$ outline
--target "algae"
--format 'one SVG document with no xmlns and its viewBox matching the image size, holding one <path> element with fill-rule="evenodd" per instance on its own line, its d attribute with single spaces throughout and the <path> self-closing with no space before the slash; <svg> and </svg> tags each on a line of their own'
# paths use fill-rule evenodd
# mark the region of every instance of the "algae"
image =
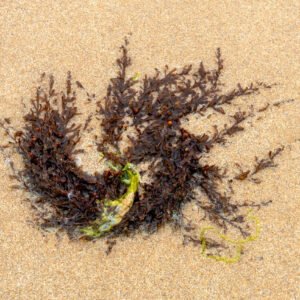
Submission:
<svg viewBox="0 0 300 300">
<path fill-rule="evenodd" d="M 124 216 L 129 210 L 132 206 L 134 199 L 136 193 L 139 185 L 140 177 L 138 172 L 132 164 L 127 163 L 122 170 L 121 182 L 128 186 L 126 193 L 118 198 L 113 200 L 107 199 L 104 200 L 104 204 L 103 211 L 101 215 L 101 218 L 94 221 L 92 226 L 85 227 L 80 230 L 83 234 L 89 237 L 96 238 L 101 236 L 111 231 L 113 227 L 119 224 L 122 220 Z M 110 167 L 115 170 L 118 170 L 118 167 L 110 163 Z"/>
<path fill-rule="evenodd" d="M 205 257 L 209 258 L 226 263 L 235 263 L 239 261 L 244 248 L 244 245 L 249 242 L 257 240 L 260 234 L 261 230 L 260 222 L 258 218 L 252 214 L 250 210 L 246 216 L 246 219 L 253 221 L 255 226 L 255 232 L 247 237 L 242 239 L 234 239 L 227 235 L 220 232 L 215 228 L 211 226 L 205 227 L 200 231 L 201 252 Z M 226 242 L 235 246 L 236 251 L 234 256 L 227 256 L 215 255 L 207 254 L 206 250 L 207 250 L 205 234 L 208 231 L 212 231 L 221 239 Z"/>
</svg>

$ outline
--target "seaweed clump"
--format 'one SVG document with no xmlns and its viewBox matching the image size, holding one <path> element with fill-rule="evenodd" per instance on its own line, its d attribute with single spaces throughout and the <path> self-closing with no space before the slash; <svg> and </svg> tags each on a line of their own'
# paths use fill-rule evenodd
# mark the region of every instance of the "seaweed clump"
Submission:
<svg viewBox="0 0 300 300">
<path fill-rule="evenodd" d="M 11 127 L 8 127 L 10 120 L 0 123 L 13 140 L 13 144 L 22 158 L 24 164 L 22 170 L 17 170 L 11 160 L 11 166 L 14 171 L 14 178 L 21 182 L 19 186 L 32 193 L 36 196 L 32 201 L 33 206 L 38 209 L 44 227 L 63 227 L 71 234 L 79 227 L 86 224 L 88 220 L 95 219 L 98 211 L 96 200 L 105 196 L 106 190 L 104 176 L 91 176 L 82 171 L 75 162 L 76 155 L 84 150 L 75 148 L 80 140 L 80 126 L 75 121 L 78 111 L 76 104 L 77 95 L 73 89 L 71 75 L 69 74 L 67 79 L 65 91 L 59 93 L 54 90 L 54 77 L 50 76 L 48 86 L 39 86 L 36 91 L 36 95 L 31 101 L 30 111 L 24 117 L 25 124 L 22 130 L 13 132 Z"/>
<path fill-rule="evenodd" d="M 128 76 L 128 69 L 131 65 L 126 42 L 121 48 L 122 56 L 116 61 L 119 69 L 117 77 L 111 80 L 104 103 L 98 102 L 102 119 L 103 136 L 99 144 L 99 150 L 106 156 L 118 163 L 125 163 L 129 161 L 137 165 L 144 163 L 149 164 L 147 175 L 151 181 L 142 185 L 142 192 L 138 194 L 132 207 L 116 230 L 117 233 L 128 232 L 140 228 L 146 229 L 152 232 L 165 223 L 177 221 L 182 218 L 182 211 L 185 203 L 194 199 L 213 222 L 226 229 L 228 225 L 237 229 L 244 235 L 248 234 L 242 224 L 245 220 L 245 215 L 240 211 L 240 207 L 248 204 L 238 205 L 231 202 L 231 198 L 218 190 L 218 182 L 223 179 L 224 175 L 217 166 L 202 163 L 202 158 L 210 152 L 214 145 L 225 143 L 227 139 L 244 129 L 242 125 L 243 121 L 252 115 L 250 113 L 238 111 L 232 117 L 232 123 L 226 126 L 220 131 L 215 128 L 215 132 L 211 137 L 205 133 L 198 135 L 193 134 L 184 128 L 183 121 L 192 114 L 197 114 L 201 117 L 205 117 L 205 113 L 210 109 L 220 114 L 226 114 L 225 110 L 236 98 L 253 94 L 259 92 L 260 88 L 271 88 L 262 82 L 243 87 L 239 84 L 227 93 L 222 91 L 221 75 L 224 67 L 220 49 L 216 50 L 216 66 L 213 70 L 205 68 L 202 62 L 195 71 L 192 65 L 185 66 L 181 70 L 170 69 L 167 65 L 162 72 L 156 69 L 155 74 L 151 76 L 147 75 L 139 81 L 134 77 Z M 134 133 L 129 136 L 129 145 L 121 155 L 121 140 L 128 128 L 134 128 Z M 200 188 L 208 198 L 208 203 L 197 199 L 195 191 Z"/>
<path fill-rule="evenodd" d="M 244 130 L 243 123 L 254 112 L 237 111 L 231 118 L 232 122 L 220 130 L 215 127 L 215 133 L 211 135 L 204 133 L 197 135 L 187 130 L 183 124 L 187 117 L 197 114 L 201 118 L 206 118 L 206 113 L 210 110 L 223 115 L 235 99 L 257 93 L 263 88 L 272 87 L 261 82 L 243 87 L 239 85 L 224 93 L 221 78 L 224 67 L 220 49 L 216 50 L 216 67 L 208 70 L 201 61 L 198 69 L 189 64 L 179 70 L 166 67 L 161 71 L 155 69 L 154 75 L 146 75 L 141 79 L 127 74 L 132 61 L 128 53 L 128 40 L 121 48 L 121 56 L 116 61 L 118 69 L 117 76 L 110 81 L 105 99 L 99 101 L 97 115 L 101 121 L 100 128 L 102 135 L 97 140 L 98 150 L 112 165 L 102 174 L 87 174 L 76 163 L 76 155 L 84 150 L 78 149 L 81 127 L 76 119 L 78 112 L 76 101 L 77 97 L 72 85 L 72 77 L 68 75 L 65 91 L 59 93 L 54 90 L 54 79 L 50 75 L 48 87 L 38 87 L 29 112 L 24 117 L 25 125 L 22 130 L 11 133 L 10 120 L 2 121 L 1 125 L 11 137 L 16 148 L 23 160 L 24 166 L 21 171 L 15 171 L 15 178 L 21 182 L 24 188 L 38 196 L 32 203 L 41 213 L 43 227 L 64 228 L 72 236 L 83 236 L 94 238 L 106 234 L 114 237 L 121 234 L 129 234 L 141 229 L 154 233 L 160 226 L 170 222 L 188 229 L 188 225 L 183 222 L 183 209 L 186 202 L 195 201 L 209 219 L 225 230 L 229 226 L 236 229 L 244 236 L 249 236 L 245 214 L 241 208 L 248 206 L 260 207 L 267 204 L 234 203 L 229 195 L 219 190 L 218 183 L 224 179 L 225 175 L 217 166 L 205 163 L 204 158 L 216 144 L 224 144 L 231 136 Z M 146 174 L 149 180 L 141 183 L 135 189 L 125 210 L 120 208 L 124 193 L 130 184 L 124 177 L 124 171 L 128 172 L 128 163 L 135 165 L 137 169 L 143 164 L 148 165 L 147 170 L 140 172 Z M 257 159 L 257 164 L 253 172 L 243 171 L 232 180 L 244 180 L 265 168 L 274 166 L 273 159 L 282 151 L 278 149 L 274 152 L 270 152 L 267 159 Z M 113 224 L 111 218 L 114 209 L 121 209 L 123 217 Z M 130 128 L 127 148 L 122 149 L 121 143 Z M 208 201 L 199 198 L 196 193 L 200 189 L 206 196 Z M 109 230 L 99 230 L 108 223 Z M 83 129 L 87 128 L 90 116 Z M 83 88 L 79 81 L 76 86 Z M 198 242 L 190 236 L 191 241 Z"/>
</svg>

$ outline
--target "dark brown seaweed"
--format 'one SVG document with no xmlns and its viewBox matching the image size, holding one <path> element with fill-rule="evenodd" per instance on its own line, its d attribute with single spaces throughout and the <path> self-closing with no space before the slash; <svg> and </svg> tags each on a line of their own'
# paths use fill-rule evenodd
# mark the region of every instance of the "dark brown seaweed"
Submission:
<svg viewBox="0 0 300 300">
<path fill-rule="evenodd" d="M 194 135 L 182 127 L 182 120 L 190 114 L 197 114 L 201 117 L 208 109 L 212 109 L 221 114 L 226 114 L 226 105 L 230 105 L 236 98 L 258 93 L 261 88 L 270 88 L 271 86 L 263 83 L 251 84 L 245 87 L 240 85 L 226 93 L 222 92 L 221 74 L 224 67 L 220 49 L 216 53 L 216 68 L 210 70 L 205 68 L 202 62 L 196 70 L 190 65 L 184 67 L 180 70 L 170 69 L 167 65 L 162 72 L 156 69 L 154 75 L 145 75 L 138 86 L 137 81 L 127 75 L 127 69 L 131 64 L 126 43 L 121 48 L 121 58 L 117 60 L 118 76 L 111 80 L 104 103 L 99 101 L 99 112 L 102 118 L 102 129 L 105 135 L 99 144 L 99 150 L 111 159 L 124 164 L 128 161 L 138 165 L 142 163 L 149 163 L 151 167 L 146 171 L 151 178 L 151 183 L 143 183 L 142 190 L 137 196 L 133 206 L 117 229 L 115 233 L 130 232 L 135 229 L 142 228 L 154 231 L 160 226 L 173 220 L 173 214 L 181 215 L 185 203 L 195 198 L 195 191 L 198 187 L 206 194 L 210 204 L 201 206 L 206 212 L 211 220 L 222 226 L 230 225 L 238 229 L 246 236 L 245 230 L 241 226 L 242 216 L 238 217 L 239 209 L 237 205 L 231 203 L 230 196 L 226 196 L 219 192 L 216 182 L 223 177 L 217 167 L 204 165 L 201 161 L 203 154 L 207 154 L 216 143 L 224 143 L 228 138 L 244 129 L 242 125 L 243 121 L 251 115 L 240 111 L 236 112 L 232 117 L 233 121 L 231 125 L 227 125 L 221 130 L 215 129 L 214 135 L 209 137 L 206 133 L 199 135 Z M 130 136 L 130 144 L 123 155 L 114 156 L 121 151 L 119 145 L 123 134 L 129 126 L 135 129 L 135 134 Z"/>
<path fill-rule="evenodd" d="M 244 131 L 243 122 L 253 115 L 253 110 L 249 113 L 238 111 L 231 117 L 232 122 L 221 129 L 216 128 L 212 136 L 206 133 L 194 134 L 183 127 L 183 120 L 192 114 L 197 114 L 201 119 L 210 110 L 223 115 L 227 114 L 226 110 L 237 98 L 251 95 L 272 86 L 261 82 L 243 87 L 238 83 L 236 87 L 223 93 L 222 73 L 224 65 L 220 49 L 216 50 L 216 67 L 208 70 L 201 61 L 196 69 L 190 64 L 179 70 L 166 67 L 161 71 L 156 69 L 154 75 L 146 75 L 141 79 L 129 76 L 128 69 L 131 65 L 131 59 L 128 53 L 128 40 L 121 48 L 121 57 L 116 60 L 118 71 L 117 76 L 111 79 L 105 98 L 98 102 L 98 115 L 102 123 L 98 131 L 102 131 L 101 139 L 97 140 L 99 152 L 114 163 L 124 165 L 129 162 L 139 166 L 143 163 L 150 165 L 145 173 L 150 178 L 149 182 L 142 183 L 131 208 L 119 225 L 114 228 L 111 236 L 131 233 L 141 229 L 153 232 L 166 223 L 183 224 L 187 232 L 195 228 L 182 223 L 184 203 L 195 201 L 209 219 L 225 229 L 230 226 L 239 230 L 244 237 L 248 233 L 242 208 L 246 206 L 255 207 L 265 206 L 266 201 L 260 204 L 248 203 L 233 203 L 231 196 L 219 190 L 218 185 L 227 175 L 216 166 L 203 163 L 204 155 L 209 154 L 214 145 L 224 143 L 232 136 Z M 43 226 L 63 228 L 70 234 L 79 233 L 78 229 L 91 224 L 101 215 L 103 200 L 108 197 L 116 197 L 125 191 L 118 171 L 107 170 L 102 174 L 91 175 L 84 172 L 75 164 L 75 155 L 84 150 L 78 149 L 81 130 L 87 130 L 92 119 L 92 114 L 88 116 L 82 128 L 75 119 L 78 114 L 76 101 L 77 95 L 73 89 L 71 76 L 69 73 L 66 84 L 66 90 L 60 93 L 54 91 L 54 78 L 50 75 L 48 88 L 38 87 L 29 112 L 24 116 L 25 126 L 12 134 L 10 119 L 6 119 L 0 124 L 6 131 L 23 159 L 24 165 L 22 170 L 14 173 L 14 177 L 22 183 L 24 188 L 35 194 L 38 199 L 33 203 L 36 208 L 50 207 L 50 214 L 42 213 Z M 253 170 L 242 171 L 234 179 L 242 181 L 266 168 L 275 166 L 274 159 L 283 149 L 279 148 L 264 159 L 257 159 Z M 132 129 L 128 146 L 125 150 L 121 148 L 120 144 L 128 129 Z M 196 195 L 197 189 L 207 196 L 208 202 Z M 200 243 L 190 235 L 184 238 L 195 243 Z M 77 88 L 85 89 L 81 82 L 75 81 Z M 111 240 L 108 251 L 110 252 L 115 242 Z M 88 101 L 96 97 L 87 93 Z M 257 112 L 266 111 L 268 105 Z M 217 247 L 221 245 L 210 242 Z"/>
</svg>

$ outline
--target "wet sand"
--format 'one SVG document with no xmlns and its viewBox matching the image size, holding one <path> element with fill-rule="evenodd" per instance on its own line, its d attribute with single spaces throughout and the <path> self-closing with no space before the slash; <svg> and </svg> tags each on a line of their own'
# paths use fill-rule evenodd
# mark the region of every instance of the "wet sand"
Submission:
<svg viewBox="0 0 300 300">
<path fill-rule="evenodd" d="M 109 78 L 115 75 L 114 62 L 125 34 L 132 32 L 130 48 L 133 60 L 132 73 L 138 72 L 142 74 L 152 72 L 154 67 L 179 66 L 190 63 L 197 64 L 202 60 L 209 65 L 213 64 L 215 48 L 220 47 L 225 61 L 224 81 L 227 87 L 232 87 L 238 82 L 246 84 L 252 81 L 262 81 L 279 84 L 273 88 L 239 103 L 242 108 L 252 103 L 257 107 L 280 100 L 294 98 L 294 102 L 270 109 L 247 126 L 246 131 L 233 137 L 227 146 L 214 149 L 211 160 L 221 166 L 231 168 L 236 163 L 250 166 L 256 155 L 260 157 L 281 145 L 285 145 L 285 150 L 277 160 L 278 167 L 264 171 L 258 177 L 264 180 L 261 184 L 241 183 L 235 185 L 235 199 L 254 201 L 273 200 L 271 205 L 257 212 L 262 224 L 262 233 L 258 241 L 248 245 L 240 263 L 228 265 L 203 258 L 198 247 L 182 246 L 182 234 L 167 227 L 147 238 L 140 236 L 121 239 L 108 257 L 105 253 L 106 246 L 103 241 L 92 243 L 70 241 L 66 238 L 58 239 L 52 234 L 44 234 L 34 226 L 32 209 L 25 200 L 28 195 L 22 191 L 11 190 L 10 172 L 2 156 L 0 166 L 0 299 L 300 299 L 299 261 L 300 211 L 300 116 L 299 28 L 300 6 L 299 1 L 226 1 L 225 5 L 218 1 L 83 1 L 19 1 L 2 0 L 0 6 L 0 118 L 11 117 L 15 126 L 20 126 L 23 112 L 21 99 L 28 103 L 41 72 L 54 73 L 58 83 L 63 83 L 68 70 L 91 92 L 95 92 L 98 98 L 103 97 Z M 196 132 L 202 131 L 202 124 L 195 119 L 189 126 Z M 96 151 L 90 151 L 89 164 L 96 164 L 97 156 Z M 88 110 L 83 103 L 79 105 L 84 114 Z M 86 137 L 83 143 L 89 144 L 92 138 Z"/>
</svg>

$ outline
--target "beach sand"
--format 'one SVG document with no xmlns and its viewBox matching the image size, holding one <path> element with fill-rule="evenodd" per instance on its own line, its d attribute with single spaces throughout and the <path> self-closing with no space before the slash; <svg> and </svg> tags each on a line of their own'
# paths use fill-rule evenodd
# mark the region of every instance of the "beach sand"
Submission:
<svg viewBox="0 0 300 300">
<path fill-rule="evenodd" d="M 261 221 L 262 231 L 259 240 L 248 245 L 239 263 L 229 265 L 204 258 L 198 247 L 182 245 L 182 234 L 167 227 L 149 237 L 139 236 L 121 239 L 108 257 L 105 253 L 105 241 L 89 242 L 69 241 L 67 237 L 57 239 L 54 234 L 44 234 L 34 225 L 33 212 L 28 202 L 24 201 L 28 195 L 24 192 L 11 189 L 10 171 L 4 158 L 0 158 L 0 299 L 300 299 L 300 244 L 300 111 L 299 32 L 300 2 L 291 0 L 241 1 L 151 1 L 79 1 L 30 0 L 16 1 L 1 0 L 0 7 L 0 119 L 10 116 L 15 127 L 21 125 L 24 111 L 21 100 L 28 104 L 41 73 L 53 73 L 59 85 L 64 81 L 68 70 L 91 92 L 95 92 L 99 99 L 104 96 L 109 78 L 115 75 L 114 63 L 124 36 L 131 31 L 130 48 L 133 60 L 132 72 L 149 73 L 156 67 L 162 68 L 166 64 L 177 67 L 191 63 L 196 65 L 202 60 L 211 66 L 214 62 L 214 52 L 217 47 L 221 48 L 225 64 L 223 80 L 229 88 L 239 82 L 243 84 L 258 81 L 279 84 L 270 90 L 264 91 L 259 95 L 247 98 L 248 104 L 240 103 L 242 108 L 252 102 L 257 108 L 281 100 L 294 98 L 294 102 L 275 107 L 265 112 L 241 133 L 234 136 L 226 147 L 217 147 L 211 154 L 211 160 L 221 166 L 231 168 L 236 163 L 250 166 L 256 155 L 260 157 L 283 144 L 286 150 L 277 158 L 278 168 L 264 170 L 258 177 L 264 181 L 260 184 L 240 183 L 235 185 L 235 199 L 254 201 L 274 200 L 272 204 L 256 212 Z M 97 152 L 92 150 L 87 160 L 91 164 L 97 164 Z M 201 131 L 203 125 L 196 120 L 190 125 L 196 133 Z M 84 114 L 88 112 L 84 106 L 84 101 L 78 105 Z M 87 146 L 93 137 L 85 137 L 84 142 Z"/>
</svg>

